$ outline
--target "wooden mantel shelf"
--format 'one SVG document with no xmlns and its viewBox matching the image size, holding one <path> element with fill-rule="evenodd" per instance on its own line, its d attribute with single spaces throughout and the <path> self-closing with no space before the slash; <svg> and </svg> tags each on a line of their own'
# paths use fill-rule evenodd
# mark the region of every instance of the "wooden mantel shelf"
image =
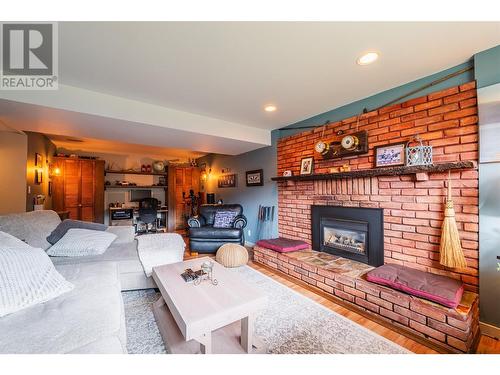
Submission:
<svg viewBox="0 0 500 375">
<path fill-rule="evenodd" d="M 424 166 L 403 166 L 355 170 L 347 172 L 343 172 L 324 174 L 319 174 L 292 176 L 286 177 L 284 176 L 274 177 L 270 179 L 274 181 L 307 181 L 333 179 L 356 178 L 383 176 L 406 175 L 416 174 L 415 175 L 444 172 L 451 170 L 472 169 L 477 169 L 477 163 L 474 161 L 461 161 L 459 162 L 455 162 L 436 164 Z M 424 177 L 416 179 L 427 179 Z"/>
</svg>

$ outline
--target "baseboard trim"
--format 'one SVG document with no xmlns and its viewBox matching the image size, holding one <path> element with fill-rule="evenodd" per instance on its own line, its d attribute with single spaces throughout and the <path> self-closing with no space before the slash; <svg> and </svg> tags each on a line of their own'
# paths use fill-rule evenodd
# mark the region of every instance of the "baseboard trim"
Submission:
<svg viewBox="0 0 500 375">
<path fill-rule="evenodd" d="M 480 329 L 481 333 L 488 336 L 496 339 L 500 339 L 500 328 L 486 323 L 480 322 L 479 321 Z"/>
</svg>

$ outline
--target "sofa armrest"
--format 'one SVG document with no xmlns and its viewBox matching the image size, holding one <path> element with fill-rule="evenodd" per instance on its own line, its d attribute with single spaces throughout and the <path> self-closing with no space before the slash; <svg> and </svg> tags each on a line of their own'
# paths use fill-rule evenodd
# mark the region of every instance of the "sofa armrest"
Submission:
<svg viewBox="0 0 500 375">
<path fill-rule="evenodd" d="M 109 226 L 106 230 L 106 231 L 114 234 L 118 237 L 113 241 L 113 244 L 120 244 L 133 242 L 135 239 L 136 228 L 135 227 L 131 225 L 132 226 Z"/>
<path fill-rule="evenodd" d="M 197 227 L 201 227 L 206 225 L 206 221 L 204 217 L 200 215 L 198 215 L 196 216 L 190 217 L 188 220 L 188 226 L 191 228 Z"/>
<path fill-rule="evenodd" d="M 234 221 L 233 224 L 233 228 L 237 228 L 241 229 L 246 227 L 247 223 L 247 220 L 245 216 L 243 215 L 240 215 L 236 216 Z"/>
</svg>

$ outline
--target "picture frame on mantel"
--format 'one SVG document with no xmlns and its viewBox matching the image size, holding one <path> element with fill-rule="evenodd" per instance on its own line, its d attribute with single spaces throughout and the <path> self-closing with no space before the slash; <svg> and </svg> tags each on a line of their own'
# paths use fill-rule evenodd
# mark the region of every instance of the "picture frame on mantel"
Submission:
<svg viewBox="0 0 500 375">
<path fill-rule="evenodd" d="M 256 170 L 246 171 L 246 185 L 247 187 L 258 186 L 263 186 L 264 183 L 263 178 L 263 169 L 260 169 Z"/>
<path fill-rule="evenodd" d="M 375 168 L 391 167 L 396 166 L 405 166 L 405 149 L 406 143 L 402 142 L 403 143 L 396 143 L 384 145 L 375 146 L 374 151 L 375 156 L 374 165 Z"/>
<path fill-rule="evenodd" d="M 300 168 L 300 175 L 311 175 L 313 174 L 314 164 L 314 158 L 312 157 L 305 157 L 307 158 L 302 158 Z"/>
</svg>

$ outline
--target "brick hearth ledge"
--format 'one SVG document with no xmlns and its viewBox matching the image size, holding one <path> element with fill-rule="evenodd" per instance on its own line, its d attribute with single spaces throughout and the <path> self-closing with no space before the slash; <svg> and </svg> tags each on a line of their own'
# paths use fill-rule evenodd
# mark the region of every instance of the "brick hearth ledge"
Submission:
<svg viewBox="0 0 500 375">
<path fill-rule="evenodd" d="M 460 304 L 455 310 L 367 281 L 365 275 L 372 267 L 362 263 L 321 252 L 309 250 L 286 253 L 282 254 L 259 246 L 254 246 L 254 261 L 290 276 L 340 300 L 346 305 L 398 328 L 398 330 L 417 337 L 446 352 L 474 352 L 479 338 L 479 321 L 478 294 L 469 291 L 465 291 Z"/>
</svg>

